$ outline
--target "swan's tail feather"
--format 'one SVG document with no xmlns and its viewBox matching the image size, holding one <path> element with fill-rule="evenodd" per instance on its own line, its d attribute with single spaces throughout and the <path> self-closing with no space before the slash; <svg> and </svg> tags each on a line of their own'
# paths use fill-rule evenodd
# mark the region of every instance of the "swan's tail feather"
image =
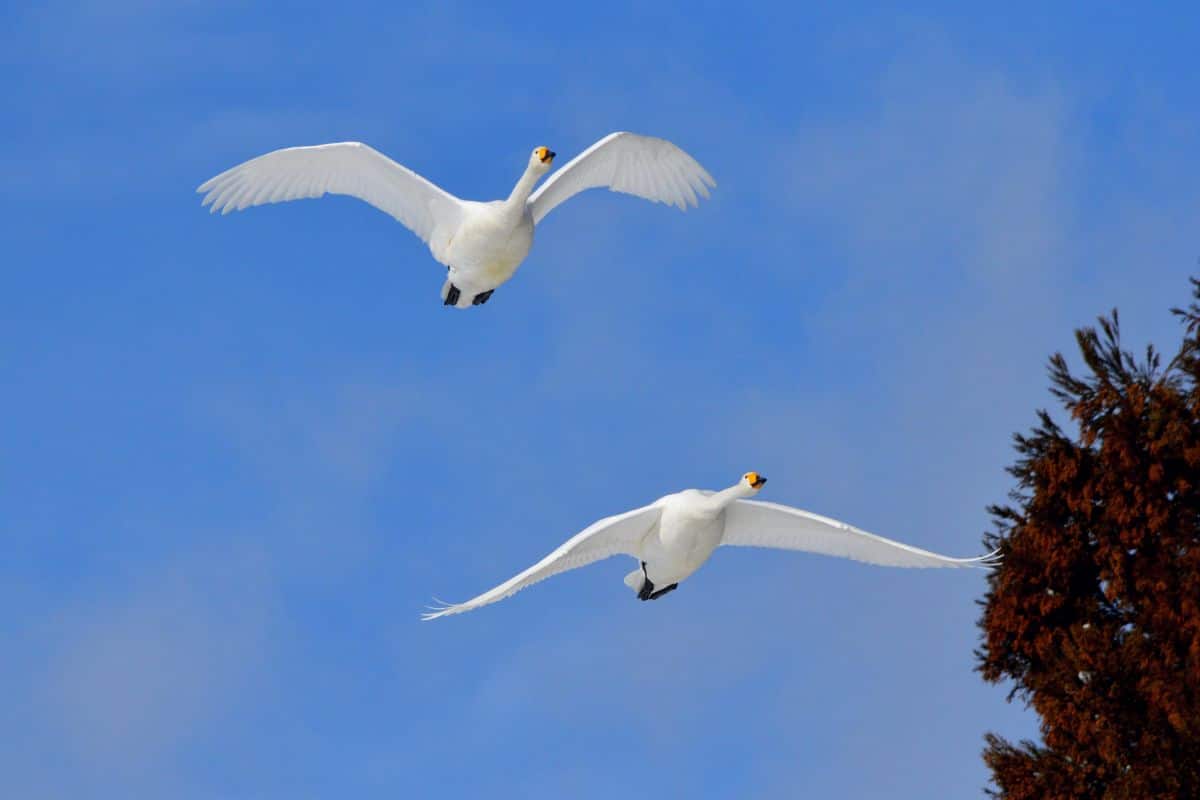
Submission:
<svg viewBox="0 0 1200 800">
<path fill-rule="evenodd" d="M 646 579 L 645 574 L 640 566 L 625 576 L 624 583 L 636 593 L 640 593 Z"/>
</svg>

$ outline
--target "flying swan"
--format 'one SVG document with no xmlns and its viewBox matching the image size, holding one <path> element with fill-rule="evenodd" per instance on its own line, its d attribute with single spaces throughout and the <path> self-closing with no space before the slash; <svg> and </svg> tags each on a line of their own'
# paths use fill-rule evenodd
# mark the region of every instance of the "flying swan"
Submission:
<svg viewBox="0 0 1200 800">
<path fill-rule="evenodd" d="M 422 615 L 423 620 L 470 611 L 505 598 L 545 578 L 618 554 L 632 555 L 641 565 L 623 579 L 641 601 L 661 598 L 703 565 L 719 545 L 740 546 L 806 551 L 894 567 L 990 567 L 998 562 L 997 552 L 974 558 L 951 558 L 865 532 L 838 521 L 783 505 L 745 499 L 756 495 L 767 479 L 755 472 L 748 472 L 732 487 L 716 492 L 691 489 L 668 495 L 646 506 L 603 519 L 580 532 L 538 563 L 492 589 L 464 603 L 444 605 Z"/>
<path fill-rule="evenodd" d="M 556 172 L 534 193 L 533 187 L 550 169 L 556 154 L 543 145 L 533 150 L 526 168 L 507 199 L 487 202 L 462 200 L 361 142 L 347 142 L 280 149 L 244 162 L 202 183 L 196 191 L 205 194 L 201 204 L 223 214 L 257 205 L 337 194 L 354 196 L 391 215 L 425 242 L 436 260 L 449 269 L 442 291 L 443 304 L 463 308 L 486 303 L 496 288 L 510 279 L 528 254 L 534 238 L 534 227 L 553 209 L 582 190 L 600 187 L 679 207 L 695 206 L 716 184 L 707 171 L 687 153 L 664 139 L 617 131 L 604 137 Z"/>
</svg>

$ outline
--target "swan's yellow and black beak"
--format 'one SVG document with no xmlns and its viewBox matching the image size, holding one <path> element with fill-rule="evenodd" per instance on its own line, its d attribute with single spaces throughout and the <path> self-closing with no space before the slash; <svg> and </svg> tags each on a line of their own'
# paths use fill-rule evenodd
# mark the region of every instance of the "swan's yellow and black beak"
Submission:
<svg viewBox="0 0 1200 800">
<path fill-rule="evenodd" d="M 537 151 L 537 155 L 540 161 L 544 164 L 551 164 L 556 155 L 556 153 L 545 147 L 539 147 Z"/>
<path fill-rule="evenodd" d="M 746 479 L 750 486 L 755 489 L 760 489 L 767 481 L 767 479 L 755 472 L 751 472 L 746 474 Z"/>
</svg>

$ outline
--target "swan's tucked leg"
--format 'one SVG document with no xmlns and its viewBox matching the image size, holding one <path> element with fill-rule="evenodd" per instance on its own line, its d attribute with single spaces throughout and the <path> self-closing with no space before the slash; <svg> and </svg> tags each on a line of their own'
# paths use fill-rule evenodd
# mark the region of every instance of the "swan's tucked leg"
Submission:
<svg viewBox="0 0 1200 800">
<path fill-rule="evenodd" d="M 645 575 L 641 567 L 639 567 L 626 575 L 623 582 L 636 593 L 639 593 L 645 580 Z"/>
<path fill-rule="evenodd" d="M 456 306 L 460 297 L 460 290 L 454 284 L 447 280 L 443 288 L 443 304 L 446 306 Z"/>
<path fill-rule="evenodd" d="M 485 304 L 491 297 L 494 291 L 494 289 L 476 295 L 473 299 L 472 304 L 476 306 Z"/>
</svg>

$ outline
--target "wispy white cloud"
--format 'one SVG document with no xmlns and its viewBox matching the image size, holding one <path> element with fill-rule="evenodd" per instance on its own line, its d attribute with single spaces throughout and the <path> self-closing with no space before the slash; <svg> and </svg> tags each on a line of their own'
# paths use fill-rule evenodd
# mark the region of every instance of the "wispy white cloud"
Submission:
<svg viewBox="0 0 1200 800">
<path fill-rule="evenodd" d="M 46 657 L 38 681 L 31 688 L 32 735 L 56 741 L 64 769 L 57 773 L 29 774 L 49 765 L 24 764 L 15 777 L 42 791 L 57 786 L 67 793 L 84 789 L 76 780 L 106 786 L 123 783 L 135 791 L 168 779 L 179 748 L 219 722 L 257 681 L 268 650 L 267 635 L 274 595 L 272 572 L 252 549 L 218 549 L 165 564 L 160 573 L 139 576 L 127 587 L 108 586 L 69 605 L 30 642 Z"/>
</svg>

